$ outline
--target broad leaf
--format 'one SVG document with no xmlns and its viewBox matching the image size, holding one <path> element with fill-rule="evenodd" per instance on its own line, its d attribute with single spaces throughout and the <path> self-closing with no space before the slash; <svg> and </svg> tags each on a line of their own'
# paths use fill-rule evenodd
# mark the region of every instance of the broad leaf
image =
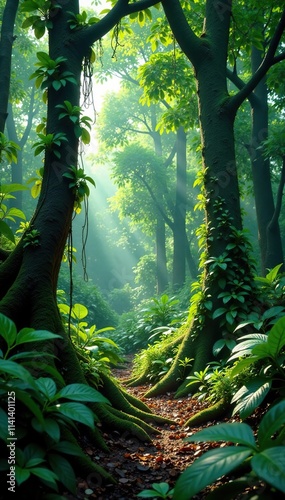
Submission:
<svg viewBox="0 0 285 500">
<path fill-rule="evenodd" d="M 15 325 L 13 321 L 6 316 L 2 314 L 0 314 L 0 333 L 6 342 L 9 348 L 12 346 L 16 338 L 17 334 L 17 330 Z M 1 231 L 1 226 L 0 229 Z"/>
<path fill-rule="evenodd" d="M 233 414 L 239 413 L 241 418 L 244 419 L 251 415 L 256 408 L 260 405 L 271 388 L 272 382 L 260 377 L 256 377 L 256 379 L 249 382 L 239 390 L 232 400 L 232 402 L 238 401 L 238 403 L 233 410 Z"/>
<path fill-rule="evenodd" d="M 67 441 L 61 441 L 52 446 L 52 450 L 67 454 L 69 455 L 80 456 L 84 455 L 80 447 L 79 446 L 74 444 Z"/>
<path fill-rule="evenodd" d="M 33 342 L 40 341 L 49 340 L 57 338 L 61 338 L 60 335 L 55 334 L 45 330 L 33 330 L 24 328 L 18 333 L 17 340 L 17 345 L 29 342 Z"/>
<path fill-rule="evenodd" d="M 29 383 L 30 385 L 34 386 L 34 382 L 33 378 L 29 372 L 22 366 L 12 361 L 6 360 L 0 360 L 0 372 L 1 372 L 7 375 L 11 375 L 24 381 Z"/>
<path fill-rule="evenodd" d="M 50 487 L 52 487 L 57 490 L 57 486 L 56 481 L 58 478 L 56 474 L 52 471 L 46 468 L 38 467 L 34 467 L 36 468 L 30 468 L 29 471 L 33 474 L 47 482 L 48 482 Z"/>
<path fill-rule="evenodd" d="M 247 424 L 243 423 L 220 423 L 222 424 L 215 425 L 202 430 L 196 433 L 192 436 L 185 440 L 192 442 L 205 441 L 224 441 L 239 444 L 245 445 L 251 448 L 256 448 L 255 438 L 252 429 Z"/>
<path fill-rule="evenodd" d="M 285 345 L 285 316 L 281 318 L 273 325 L 273 326 L 268 335 L 268 345 L 270 352 L 273 357 L 276 357 L 280 351 Z"/>
<path fill-rule="evenodd" d="M 258 431 L 257 437 L 260 448 L 263 449 L 273 444 L 271 440 L 271 436 L 272 436 L 280 429 L 281 429 L 285 422 L 285 399 L 269 409 L 265 415 L 262 419 L 259 426 Z"/>
<path fill-rule="evenodd" d="M 40 408 L 38 405 L 30 395 L 27 391 L 24 391 L 16 389 L 15 391 L 16 395 L 16 399 L 22 402 L 31 412 L 42 425 L 44 425 L 44 418 Z"/>
<path fill-rule="evenodd" d="M 174 491 L 173 500 L 187 500 L 202 490 L 208 485 L 215 481 L 219 478 L 227 474 L 236 468 L 250 456 L 251 452 L 247 447 L 239 446 L 231 446 L 227 447 L 211 450 L 200 457 L 188 468 L 185 470 L 179 478 L 175 486 Z"/>
<path fill-rule="evenodd" d="M 63 397 L 69 399 L 76 401 L 86 402 L 109 403 L 109 402 L 101 393 L 89 386 L 84 384 L 78 384 L 74 383 L 62 388 L 54 397 L 53 400 L 55 400 Z"/>
<path fill-rule="evenodd" d="M 50 378 L 46 378 L 42 377 L 37 380 L 36 379 L 36 384 L 41 393 L 45 395 L 47 399 L 51 400 L 55 394 L 57 389 L 54 380 Z"/>
<path fill-rule="evenodd" d="M 55 411 L 75 421 L 88 426 L 94 429 L 94 416 L 92 411 L 86 406 L 80 403 L 75 403 L 71 402 L 69 403 L 64 403 L 56 405 L 56 407 L 51 407 L 49 411 Z"/>
<path fill-rule="evenodd" d="M 279 447 L 269 448 L 254 456 L 251 461 L 251 465 L 254 472 L 262 479 L 271 485 L 284 493 L 285 493 L 285 446 L 277 446 Z"/>
<path fill-rule="evenodd" d="M 20 485 L 24 482 L 30 477 L 30 473 L 29 470 L 20 467 L 16 465 L 15 469 L 16 477 L 17 484 Z"/>
<path fill-rule="evenodd" d="M 76 494 L 76 478 L 73 469 L 68 461 L 63 457 L 54 453 L 50 453 L 48 459 L 51 466 L 53 470 L 58 477 L 62 484 L 70 491 L 74 494 Z"/>
<path fill-rule="evenodd" d="M 6 222 L 2 220 L 0 220 L 0 234 L 2 234 L 10 241 L 14 243 L 15 243 L 15 240 L 14 235 L 12 231 Z"/>
</svg>

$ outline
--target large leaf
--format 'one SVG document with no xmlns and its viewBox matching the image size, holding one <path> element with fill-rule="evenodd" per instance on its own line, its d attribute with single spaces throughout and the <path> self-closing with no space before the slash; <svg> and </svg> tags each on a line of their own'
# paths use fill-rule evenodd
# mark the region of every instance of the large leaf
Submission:
<svg viewBox="0 0 285 500">
<path fill-rule="evenodd" d="M 76 401 L 87 402 L 106 403 L 110 403 L 101 393 L 89 386 L 84 384 L 79 384 L 75 383 L 64 387 L 54 396 L 53 400 L 55 400 L 63 397 L 69 399 Z"/>
<path fill-rule="evenodd" d="M 57 388 L 55 383 L 53 379 L 41 377 L 42 378 L 40 378 L 36 380 L 36 384 L 41 393 L 45 395 L 48 400 L 52 399 L 56 392 Z"/>
<path fill-rule="evenodd" d="M 222 423 L 204 429 L 196 433 L 192 436 L 185 440 L 192 442 L 205 441 L 224 441 L 239 444 L 245 445 L 255 449 L 256 445 L 254 435 L 252 430 L 250 426 L 244 423 Z"/>
<path fill-rule="evenodd" d="M 13 344 L 15 340 L 17 335 L 17 331 L 16 327 L 14 323 L 11 319 L 6 316 L 2 314 L 0 314 L 0 333 L 6 342 L 9 348 Z"/>
<path fill-rule="evenodd" d="M 24 482 L 30 477 L 30 473 L 29 470 L 20 467 L 16 465 L 15 469 L 16 477 L 17 484 L 20 485 Z"/>
<path fill-rule="evenodd" d="M 16 399 L 22 402 L 31 412 L 42 425 L 44 425 L 44 418 L 40 408 L 38 405 L 30 395 L 27 391 L 23 391 L 18 389 L 15 390 L 16 395 Z"/>
<path fill-rule="evenodd" d="M 54 453 L 50 453 L 48 457 L 49 462 L 53 470 L 58 477 L 61 483 L 70 491 L 74 494 L 76 494 L 76 478 L 73 469 L 68 461 L 63 457 Z"/>
<path fill-rule="evenodd" d="M 88 309 L 82 304 L 77 303 L 73 305 L 71 313 L 72 317 L 80 320 L 84 318 L 88 315 Z"/>
<path fill-rule="evenodd" d="M 80 403 L 71 402 L 69 403 L 64 403 L 56 405 L 56 407 L 51 407 L 49 411 L 55 411 L 73 420 L 86 425 L 92 428 L 94 427 L 94 416 L 92 411 L 86 406 Z"/>
<path fill-rule="evenodd" d="M 251 452 L 247 447 L 239 446 L 230 446 L 227 447 L 211 450 L 200 457 L 188 468 L 185 470 L 179 478 L 175 486 L 174 491 L 173 500 L 188 500 L 208 485 L 237 468 L 240 464 L 244 462 L 246 458 L 250 456 Z"/>
<path fill-rule="evenodd" d="M 267 447 L 272 446 L 271 436 L 272 436 L 284 425 L 285 421 L 285 399 L 269 409 L 265 415 L 262 419 L 259 426 L 258 431 L 257 438 L 261 450 Z"/>
<path fill-rule="evenodd" d="M 36 468 L 30 468 L 29 471 L 33 474 L 42 479 L 46 482 L 48 482 L 49 486 L 55 488 L 53 489 L 57 490 L 57 486 L 56 481 L 58 478 L 56 474 L 52 471 L 46 468 L 38 467 L 34 467 Z"/>
<path fill-rule="evenodd" d="M 20 330 L 17 337 L 17 345 L 29 342 L 33 342 L 40 341 L 49 340 L 57 338 L 60 338 L 60 335 L 55 334 L 45 330 L 32 330 L 28 328 L 23 328 L 25 329 Z"/>
<path fill-rule="evenodd" d="M 256 379 L 250 381 L 244 386 L 240 389 L 232 399 L 232 403 L 238 401 L 238 403 L 233 410 L 233 414 L 239 413 L 241 418 L 244 419 L 251 415 L 264 399 L 271 387 L 273 381 L 265 379 L 261 377 L 256 377 Z"/>
<path fill-rule="evenodd" d="M 280 351 L 285 345 L 285 316 L 281 318 L 273 325 L 273 326 L 268 335 L 268 345 L 270 352 L 273 357 L 276 357 Z"/>
<path fill-rule="evenodd" d="M 0 372 L 11 375 L 14 377 L 21 379 L 26 382 L 27 382 L 32 386 L 34 386 L 34 380 L 30 373 L 24 367 L 19 364 L 12 361 L 6 360 L 0 360 Z"/>
<path fill-rule="evenodd" d="M 271 485 L 284 493 L 285 493 L 285 446 L 277 446 L 279 447 L 269 448 L 254 456 L 251 461 L 251 465 L 254 472 L 262 479 Z"/>
<path fill-rule="evenodd" d="M 15 243 L 15 240 L 13 232 L 10 228 L 8 224 L 5 221 L 1 220 L 0 220 L 0 234 L 4 235 L 8 240 L 14 243 Z"/>
<path fill-rule="evenodd" d="M 78 445 L 71 443 L 67 441 L 60 441 L 52 446 L 52 451 L 56 451 L 70 455 L 80 456 L 84 455 L 81 449 Z"/>
</svg>

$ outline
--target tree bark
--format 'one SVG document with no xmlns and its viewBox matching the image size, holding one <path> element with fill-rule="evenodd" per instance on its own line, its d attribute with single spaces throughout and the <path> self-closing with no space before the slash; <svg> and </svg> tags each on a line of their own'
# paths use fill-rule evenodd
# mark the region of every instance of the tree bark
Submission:
<svg viewBox="0 0 285 500">
<path fill-rule="evenodd" d="M 4 9 L 1 30 L 0 53 L 0 87 L 1 91 L 0 106 L 0 132 L 4 134 L 5 125 L 6 121 L 10 87 L 11 69 L 12 50 L 14 39 L 14 26 L 18 8 L 19 0 L 7 0 Z"/>
<path fill-rule="evenodd" d="M 262 142 L 268 138 L 268 94 L 265 76 L 255 88 L 254 94 L 257 98 L 252 101 L 252 126 L 251 149 L 251 161 L 254 191 L 256 212 L 257 218 L 261 259 L 261 272 L 263 276 L 271 269 L 277 265 L 284 262 L 282 244 L 278 219 L 274 218 L 274 224 L 269 224 L 275 211 L 274 200 L 271 181 L 270 160 L 264 156 Z M 262 55 L 259 49 L 252 47 L 252 73 L 254 74 L 262 62 Z"/>
</svg>

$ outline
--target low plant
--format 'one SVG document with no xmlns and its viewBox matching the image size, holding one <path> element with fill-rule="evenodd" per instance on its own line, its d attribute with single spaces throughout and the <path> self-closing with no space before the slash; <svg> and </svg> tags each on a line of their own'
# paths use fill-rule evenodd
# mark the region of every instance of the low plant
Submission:
<svg viewBox="0 0 285 500">
<path fill-rule="evenodd" d="M 284 444 L 285 430 L 285 399 L 269 409 L 260 422 L 256 438 L 253 430 L 248 424 L 235 422 L 231 423 L 222 423 L 202 430 L 187 438 L 186 441 L 195 442 L 201 442 L 205 441 L 214 442 L 220 441 L 232 444 L 210 450 L 194 461 L 194 463 L 182 473 L 175 486 L 173 500 L 188 500 L 221 477 L 229 474 L 243 465 L 248 472 L 241 478 L 234 479 L 225 485 L 215 489 L 216 495 L 211 494 L 211 498 L 218 498 L 222 495 L 224 499 L 231 499 L 243 492 L 252 484 L 253 478 L 258 485 L 265 482 L 270 493 L 274 495 L 275 489 L 285 494 L 285 448 Z M 265 498 L 273 498 L 272 495 Z"/>
<path fill-rule="evenodd" d="M 97 330 L 96 325 L 88 326 L 86 319 L 88 312 L 88 308 L 82 304 L 75 303 L 72 307 L 61 302 L 58 307 L 66 322 L 66 326 L 70 331 L 70 337 L 76 349 L 88 380 L 91 378 L 93 383 L 97 386 L 100 380 L 100 372 L 109 372 L 111 365 L 115 365 L 122 359 L 119 353 L 119 349 L 116 343 L 111 339 L 101 335 L 106 332 L 114 330 L 114 327 L 106 327 Z"/>
<path fill-rule="evenodd" d="M 159 498 L 166 499 L 171 498 L 174 491 L 174 489 L 171 489 L 168 483 L 164 482 L 160 483 L 153 483 L 152 485 L 152 489 L 148 489 L 144 490 L 137 495 L 138 497 L 143 498 Z"/>
<path fill-rule="evenodd" d="M 84 384 L 71 384 L 66 386 L 60 374 L 53 365 L 54 356 L 45 352 L 38 353 L 37 347 L 30 351 L 22 350 L 23 345 L 36 345 L 40 342 L 53 340 L 60 337 L 48 331 L 23 328 L 18 333 L 14 322 L 0 313 L 0 337 L 2 349 L 0 355 L 0 439 L 5 443 L 5 455 L 1 455 L 0 470 L 5 473 L 10 470 L 10 491 L 15 492 L 16 485 L 19 494 L 27 491 L 31 484 L 37 484 L 42 493 L 41 499 L 47 491 L 58 491 L 61 485 L 75 495 L 76 489 L 76 477 L 68 458 L 70 456 L 84 456 L 80 448 L 65 438 L 67 432 L 74 431 L 78 423 L 94 428 L 95 416 L 90 408 L 86 406 L 87 402 L 109 402 L 98 391 Z M 37 377 L 38 372 L 50 375 Z"/>
<path fill-rule="evenodd" d="M 251 415 L 258 406 L 263 402 L 270 391 L 274 393 L 274 397 L 284 397 L 285 367 L 285 315 L 275 323 L 268 334 L 252 333 L 241 337 L 238 343 L 234 348 L 228 361 L 229 363 L 236 362 L 231 371 L 231 376 L 233 379 L 247 369 L 252 368 L 252 375 L 233 397 L 232 402 L 236 404 L 233 414 L 239 413 L 240 417 L 244 419 Z"/>
</svg>

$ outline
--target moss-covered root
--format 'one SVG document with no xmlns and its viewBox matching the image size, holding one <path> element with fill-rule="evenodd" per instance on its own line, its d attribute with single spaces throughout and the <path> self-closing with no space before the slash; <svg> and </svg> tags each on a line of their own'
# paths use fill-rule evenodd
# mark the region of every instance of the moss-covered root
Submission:
<svg viewBox="0 0 285 500">
<path fill-rule="evenodd" d="M 153 427 L 134 416 L 130 415 L 110 406 L 102 404 L 98 405 L 96 409 L 96 413 L 103 425 L 105 427 L 111 430 L 118 430 L 124 433 L 126 432 L 138 438 L 139 440 L 147 442 L 151 442 L 150 434 L 154 433 L 159 434 L 159 431 Z"/>
<path fill-rule="evenodd" d="M 108 398 L 114 408 L 128 414 L 133 416 L 145 422 L 170 423 L 174 423 L 173 421 L 164 417 L 150 413 L 150 411 L 144 411 L 137 407 L 137 405 L 140 401 L 136 398 L 132 397 L 132 404 L 127 398 L 127 394 L 119 385 L 117 381 L 113 378 L 105 374 L 101 374 L 101 379 L 103 383 L 103 387 L 100 387 L 100 392 Z M 147 409 L 146 405 L 144 405 Z"/>
<path fill-rule="evenodd" d="M 200 411 L 191 417 L 186 421 L 185 426 L 190 427 L 198 426 L 207 422 L 221 418 L 227 414 L 229 410 L 230 406 L 229 401 L 222 399 L 216 403 L 205 409 Z"/>
<path fill-rule="evenodd" d="M 146 384 L 148 382 L 149 384 L 149 380 L 147 377 L 147 372 L 145 372 L 138 376 L 137 376 L 124 380 L 124 385 L 126 385 L 128 387 L 138 387 L 138 386 Z"/>
<path fill-rule="evenodd" d="M 151 409 L 145 403 L 128 392 L 125 389 L 121 388 L 122 393 L 127 400 L 130 404 L 147 413 L 148 413 L 152 414 L 153 413 Z"/>
<path fill-rule="evenodd" d="M 187 333 L 177 353 L 173 364 L 165 376 L 145 394 L 145 397 L 151 397 L 166 393 L 167 392 L 177 391 L 176 397 L 181 397 L 190 391 L 186 388 L 187 384 L 186 377 L 193 372 L 203 370 L 207 363 L 213 359 L 212 346 L 214 342 L 215 331 L 209 327 L 209 331 L 206 339 L 203 333 L 196 334 L 196 327 L 199 327 L 199 323 L 196 325 L 194 320 L 193 326 L 190 325 Z M 187 358 L 193 359 L 193 365 L 185 368 L 184 369 L 180 362 Z M 207 331 L 207 325 L 205 325 L 205 331 Z"/>
</svg>

